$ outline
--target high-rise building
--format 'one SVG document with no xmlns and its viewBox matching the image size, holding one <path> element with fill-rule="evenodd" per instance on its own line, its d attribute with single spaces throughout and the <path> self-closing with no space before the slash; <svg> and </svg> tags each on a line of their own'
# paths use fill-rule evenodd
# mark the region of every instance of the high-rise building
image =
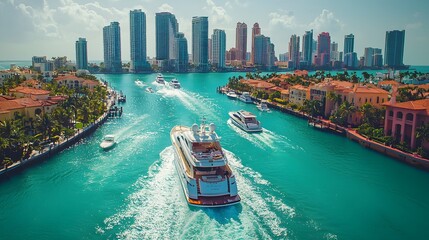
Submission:
<svg viewBox="0 0 429 240">
<path fill-rule="evenodd" d="M 354 68 L 358 67 L 358 63 L 357 54 L 356 52 L 350 52 L 344 55 L 344 63 L 346 66 L 347 67 Z"/>
<path fill-rule="evenodd" d="M 255 40 L 255 36 L 257 36 L 261 34 L 261 30 L 258 23 L 256 23 L 253 25 L 252 32 L 252 41 L 251 58 L 251 63 L 254 64 L 254 56 L 255 48 L 254 50 L 255 46 L 254 48 Z"/>
<path fill-rule="evenodd" d="M 299 68 L 300 58 L 299 59 L 300 47 L 299 49 L 300 43 L 300 37 L 295 35 L 293 35 L 290 37 L 289 46 L 289 61 L 288 68 L 292 69 L 296 69 Z"/>
<path fill-rule="evenodd" d="M 334 42 L 332 42 L 331 45 L 330 60 L 334 62 L 337 61 L 339 61 L 339 54 L 338 47 L 338 43 Z"/>
<path fill-rule="evenodd" d="M 213 57 L 212 54 L 212 49 L 213 45 L 212 40 L 211 38 L 208 38 L 208 60 L 211 64 L 212 62 Z"/>
<path fill-rule="evenodd" d="M 318 35 L 317 48 L 317 52 L 316 65 L 319 66 L 324 66 L 330 63 L 330 47 L 331 43 L 330 36 L 328 32 L 323 32 Z"/>
<path fill-rule="evenodd" d="M 344 40 L 344 55 L 346 55 L 348 53 L 354 52 L 354 35 L 352 34 L 348 34 L 350 35 L 345 35 Z"/>
<path fill-rule="evenodd" d="M 121 51 L 120 26 L 118 22 L 111 22 L 110 25 L 104 27 L 103 30 L 104 60 L 105 70 L 108 72 L 122 72 Z"/>
<path fill-rule="evenodd" d="M 365 47 L 364 54 L 364 65 L 362 66 L 367 67 L 372 67 L 373 65 L 374 48 L 368 47 L 366 49 Z"/>
<path fill-rule="evenodd" d="M 404 65 L 403 62 L 404 48 L 405 34 L 405 30 L 400 31 L 398 30 L 394 30 L 392 31 L 386 31 L 384 59 L 384 64 L 390 67 L 399 67 Z"/>
<path fill-rule="evenodd" d="M 239 54 L 237 59 L 236 60 L 244 61 L 246 60 L 247 44 L 247 25 L 244 23 L 238 22 L 236 28 L 236 49 L 238 50 Z"/>
<path fill-rule="evenodd" d="M 212 65 L 217 67 L 218 68 L 224 68 L 225 66 L 225 62 L 226 56 L 225 58 L 226 48 L 226 35 L 224 30 L 216 29 L 213 30 L 212 41 Z"/>
<path fill-rule="evenodd" d="M 192 52 L 193 62 L 196 67 L 196 70 L 203 72 L 208 71 L 208 17 L 193 17 L 192 22 Z"/>
<path fill-rule="evenodd" d="M 175 59 L 175 71 L 178 72 L 187 72 L 188 70 L 188 64 L 189 60 L 187 40 L 184 35 L 184 34 L 180 32 L 176 34 L 175 45 L 175 52 L 176 50 Z"/>
<path fill-rule="evenodd" d="M 275 56 L 274 46 L 275 45 L 270 42 L 270 38 L 263 35 L 259 35 L 255 36 L 254 57 L 255 65 L 260 67 L 264 69 L 270 69 L 274 66 Z"/>
<path fill-rule="evenodd" d="M 130 13 L 130 61 L 130 72 L 139 72 L 146 71 L 150 70 L 150 66 L 147 61 L 146 38 L 146 17 L 145 13 L 140 10 L 131 10 Z"/>
<path fill-rule="evenodd" d="M 87 42 L 85 38 L 79 38 L 77 42 L 76 40 L 75 46 L 76 54 L 76 68 L 79 69 L 86 69 L 88 68 L 87 49 Z"/>
<path fill-rule="evenodd" d="M 306 31 L 302 38 L 302 45 L 303 63 L 306 64 L 307 66 L 311 66 L 312 65 L 313 47 L 313 30 L 309 31 Z"/>
<path fill-rule="evenodd" d="M 172 13 L 168 12 L 161 12 L 156 14 L 156 55 L 156 60 L 167 60 L 174 59 L 175 53 L 174 47 L 175 39 L 176 35 L 179 30 L 179 27 L 176 18 Z"/>
</svg>

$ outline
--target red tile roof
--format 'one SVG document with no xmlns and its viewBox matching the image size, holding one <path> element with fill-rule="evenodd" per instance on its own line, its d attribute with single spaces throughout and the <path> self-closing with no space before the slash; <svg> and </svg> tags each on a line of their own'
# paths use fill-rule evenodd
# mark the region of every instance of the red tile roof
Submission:
<svg viewBox="0 0 429 240">
<path fill-rule="evenodd" d="M 35 100 L 34 100 L 30 98 L 17 98 L 19 99 L 11 100 L 23 106 L 28 107 L 41 107 L 43 106 L 42 102 Z"/>
<path fill-rule="evenodd" d="M 17 87 L 8 91 L 13 92 L 17 92 L 25 94 L 40 95 L 47 95 L 51 92 L 50 91 L 39 89 L 32 88 L 28 87 L 19 86 Z"/>
<path fill-rule="evenodd" d="M 424 99 L 420 100 L 404 102 L 398 102 L 393 104 L 389 103 L 386 103 L 382 105 L 405 109 L 412 110 L 427 110 L 425 111 L 429 112 L 429 99 Z"/>
</svg>

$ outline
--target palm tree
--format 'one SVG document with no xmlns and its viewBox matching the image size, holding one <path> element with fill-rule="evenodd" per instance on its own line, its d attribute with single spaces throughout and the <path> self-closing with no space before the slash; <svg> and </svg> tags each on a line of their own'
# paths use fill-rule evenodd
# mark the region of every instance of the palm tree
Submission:
<svg viewBox="0 0 429 240">
<path fill-rule="evenodd" d="M 419 145 L 421 145 L 423 141 L 429 141 L 429 123 L 427 123 L 422 125 L 416 129 L 416 138 L 419 142 Z"/>
<path fill-rule="evenodd" d="M 320 101 L 316 100 L 305 100 L 304 103 L 302 110 L 304 112 L 314 117 L 316 117 L 322 115 L 322 105 Z"/>
</svg>

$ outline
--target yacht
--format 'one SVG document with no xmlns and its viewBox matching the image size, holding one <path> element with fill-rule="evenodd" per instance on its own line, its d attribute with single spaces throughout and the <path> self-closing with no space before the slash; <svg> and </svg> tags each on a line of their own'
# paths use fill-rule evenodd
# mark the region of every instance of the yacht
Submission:
<svg viewBox="0 0 429 240">
<path fill-rule="evenodd" d="M 266 102 L 265 101 L 261 101 L 258 105 L 257 103 L 257 107 L 260 111 L 265 112 L 271 112 L 271 111 L 268 107 Z"/>
<path fill-rule="evenodd" d="M 170 83 L 170 86 L 176 89 L 182 88 L 181 87 L 181 86 L 179 82 L 176 78 L 174 78 L 170 81 L 169 85 Z"/>
<path fill-rule="evenodd" d="M 238 96 L 238 99 L 246 103 L 252 103 L 252 98 L 250 96 L 249 92 L 243 92 L 242 94 Z"/>
<path fill-rule="evenodd" d="M 229 115 L 231 119 L 233 124 L 237 126 L 243 130 L 247 132 L 261 132 L 262 128 L 260 123 L 257 119 L 256 121 L 256 116 L 251 113 L 247 111 L 241 110 L 234 112 L 229 112 Z"/>
<path fill-rule="evenodd" d="M 158 73 L 156 78 L 156 82 L 160 84 L 164 84 L 163 85 L 165 84 L 165 80 L 162 74 L 160 73 Z"/>
<path fill-rule="evenodd" d="M 228 98 L 234 99 L 237 98 L 237 94 L 233 91 L 228 91 L 226 94 Z"/>
<path fill-rule="evenodd" d="M 107 150 L 113 147 L 116 143 L 114 135 L 106 135 L 103 139 L 103 140 L 100 145 L 100 146 L 102 149 Z"/>
<path fill-rule="evenodd" d="M 220 138 L 215 131 L 215 126 L 212 122 L 208 127 L 203 120 L 200 126 L 194 123 L 191 127 L 183 126 L 176 126 L 172 128 L 170 135 L 175 154 L 174 162 L 184 193 L 189 205 L 201 207 L 220 207 L 232 205 L 239 203 L 241 199 L 238 193 L 236 179 L 229 166 L 227 158 L 220 144 Z"/>
</svg>

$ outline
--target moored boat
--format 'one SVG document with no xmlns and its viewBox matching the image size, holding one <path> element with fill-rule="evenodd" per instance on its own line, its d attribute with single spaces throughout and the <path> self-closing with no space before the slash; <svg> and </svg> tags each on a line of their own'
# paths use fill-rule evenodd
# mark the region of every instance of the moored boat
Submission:
<svg viewBox="0 0 429 240">
<path fill-rule="evenodd" d="M 263 101 L 261 101 L 261 102 L 257 104 L 257 107 L 260 111 L 265 112 L 271 112 L 271 111 L 268 107 L 267 103 Z"/>
<path fill-rule="evenodd" d="M 228 91 L 226 94 L 228 98 L 235 99 L 237 98 L 237 94 L 233 91 Z"/>
<path fill-rule="evenodd" d="M 234 112 L 229 112 L 229 115 L 233 124 L 237 126 L 243 130 L 247 132 L 261 132 L 262 130 L 261 124 L 257 119 L 256 121 L 256 116 L 251 113 L 247 111 L 241 110 Z"/>
<path fill-rule="evenodd" d="M 116 144 L 115 137 L 114 135 L 107 135 L 102 139 L 104 140 L 100 143 L 100 147 L 105 150 L 107 150 L 111 148 Z"/>
<path fill-rule="evenodd" d="M 238 99 L 246 103 L 252 103 L 252 99 L 249 93 L 250 92 L 243 92 L 242 94 L 238 96 Z"/>
<path fill-rule="evenodd" d="M 215 126 L 212 122 L 208 127 L 203 120 L 200 126 L 193 124 L 192 127 L 180 126 L 176 126 L 172 128 L 170 135 L 175 154 L 174 162 L 185 195 L 189 205 L 201 207 L 220 207 L 227 206 L 239 203 L 241 199 L 238 193 L 236 179 L 229 166 L 227 158 L 219 142 L 220 138 L 215 131 Z"/>
</svg>

